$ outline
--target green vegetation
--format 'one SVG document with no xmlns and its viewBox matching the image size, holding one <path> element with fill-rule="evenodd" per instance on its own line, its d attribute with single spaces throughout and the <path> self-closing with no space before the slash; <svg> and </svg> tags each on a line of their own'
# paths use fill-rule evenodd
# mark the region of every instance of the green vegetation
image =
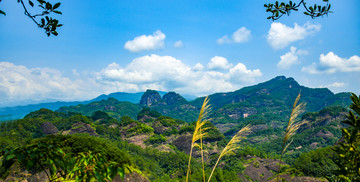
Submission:
<svg viewBox="0 0 360 182">
<path fill-rule="evenodd" d="M 334 157 L 335 157 L 335 153 L 332 149 L 332 147 L 328 146 L 330 147 L 321 148 L 311 151 L 310 152 L 301 154 L 299 158 L 297 158 L 294 164 L 294 167 L 300 171 L 305 175 L 307 176 L 322 177 L 331 175 L 333 171 L 337 169 L 337 167 L 333 161 Z"/>
<path fill-rule="evenodd" d="M 118 120 L 123 116 L 129 116 L 134 119 L 135 119 L 141 108 L 139 105 L 128 102 L 121 102 L 113 98 L 108 98 L 107 100 L 103 100 L 94 102 L 87 104 L 82 104 L 74 106 L 66 107 L 62 107 L 57 110 L 57 112 L 67 113 L 76 112 L 86 116 L 92 116 L 94 112 L 99 111 L 106 112 L 109 116 L 114 118 Z"/>
<path fill-rule="evenodd" d="M 334 151 L 336 152 L 336 156 L 334 161 L 338 168 L 335 172 L 335 176 L 333 176 L 329 179 L 336 181 L 340 180 L 343 181 L 360 181 L 360 99 L 354 94 L 352 94 L 351 98 L 353 102 L 350 107 L 354 111 L 349 111 L 349 113 L 346 120 L 342 121 L 350 127 L 342 129 L 343 137 L 344 140 L 339 142 L 338 145 L 334 145 Z"/>
<path fill-rule="evenodd" d="M 85 160 L 91 166 L 100 165 L 102 160 L 115 162 L 119 168 L 116 174 L 123 173 L 131 176 L 127 167 L 142 178 L 152 181 L 187 181 L 208 181 L 211 174 L 211 181 L 241 181 L 245 179 L 255 180 L 254 175 L 258 169 L 269 171 L 257 174 L 256 177 L 265 178 L 274 177 L 278 174 L 287 175 L 322 177 L 326 176 L 330 179 L 338 179 L 343 175 L 354 181 L 354 171 L 359 169 L 350 167 L 359 164 L 355 162 L 348 164 L 343 161 L 358 157 L 358 143 L 349 144 L 359 140 L 351 140 L 352 133 L 356 130 L 358 117 L 354 103 L 352 108 L 355 112 L 354 116 L 349 115 L 347 123 L 342 123 L 348 110 L 339 106 L 331 106 L 299 115 L 300 121 L 294 120 L 294 114 L 290 117 L 284 117 L 289 114 L 292 109 L 285 109 L 281 111 L 282 107 L 287 108 L 287 98 L 282 102 L 272 99 L 265 90 L 252 95 L 248 97 L 248 108 L 240 106 L 242 102 L 213 107 L 216 111 L 203 114 L 198 121 L 188 123 L 182 120 L 163 115 L 152 107 L 140 109 L 134 116 L 118 115 L 114 118 L 108 110 L 100 109 L 104 107 L 114 111 L 119 109 L 111 104 L 120 104 L 114 99 L 105 100 L 87 105 L 75 106 L 87 110 L 87 116 L 78 113 L 76 109 L 70 112 L 64 107 L 65 113 L 43 109 L 30 113 L 23 119 L 0 123 L 0 162 L 3 172 L 12 176 L 15 168 L 19 175 L 26 169 L 35 169 L 34 173 L 55 167 L 47 172 L 51 179 L 56 174 L 63 179 L 69 179 L 75 176 L 98 179 L 92 169 L 89 174 L 77 175 L 82 171 L 74 171 L 64 168 L 65 164 L 68 168 L 85 167 Z M 41 152 L 42 150 L 55 151 L 52 155 L 59 156 L 61 160 L 70 161 L 67 157 L 74 159 L 72 164 L 66 163 L 52 164 L 45 157 L 37 163 L 27 163 L 23 161 L 25 154 L 29 157 L 31 150 Z M 282 148 L 284 142 L 283 135 L 290 136 L 286 129 L 287 119 L 296 123 L 308 122 L 292 132 L 293 136 L 285 141 L 292 143 L 286 149 Z M 232 140 L 240 137 L 235 133 L 251 123 L 251 132 L 247 135 L 246 139 L 241 137 L 241 148 Z M 333 151 L 331 146 L 335 144 L 343 134 L 348 142 L 344 144 L 338 144 L 339 151 Z M 259 105 L 255 107 L 249 107 L 259 98 L 265 99 L 264 104 L 269 106 L 269 111 Z M 234 119 L 236 114 L 241 115 L 245 112 L 252 112 L 252 108 L 256 108 L 256 113 L 245 118 Z M 212 115 L 217 117 L 228 116 L 232 121 L 224 119 L 222 124 L 216 119 L 206 122 Z M 280 158 L 287 163 L 279 172 L 277 164 Z M 310 99 L 310 94 L 303 91 L 301 101 Z M 99 175 L 109 176 L 115 173 L 104 173 L 100 170 Z M 98 110 L 90 109 L 90 105 L 94 106 L 101 105 Z M 169 97 L 167 99 L 173 106 L 177 103 Z M 114 168 L 109 164 L 98 169 Z M 45 148 L 40 145 L 53 146 L 53 150 Z M 347 165 L 348 170 L 342 169 L 339 165 Z M 340 128 L 351 126 L 342 132 Z M 59 170 L 64 172 L 63 176 L 59 174 Z M 251 102 L 251 98 L 259 97 Z M 18 159 L 16 155 L 24 155 Z M 222 116 L 220 111 L 227 113 Z M 273 109 L 278 108 L 277 114 Z M 345 134 L 349 133 L 347 140 Z M 263 108 L 265 113 L 260 112 Z M 238 105 L 241 109 L 234 107 Z"/>
<path fill-rule="evenodd" d="M 76 181 L 80 181 L 96 179 L 97 181 L 110 180 L 114 178 L 116 174 L 124 177 L 126 166 L 131 164 L 127 155 L 119 149 L 97 138 L 93 138 L 86 136 L 64 136 L 58 135 L 56 136 L 48 136 L 44 138 L 31 141 L 31 143 L 11 150 L 5 150 L 2 162 L 0 167 L 1 177 L 6 178 L 9 174 L 14 164 L 18 164 L 20 167 L 29 171 L 38 172 L 45 171 L 49 181 L 59 181 L 75 179 Z"/>
<path fill-rule="evenodd" d="M 150 137 L 150 138 L 145 141 L 145 144 L 149 144 L 153 145 L 156 144 L 160 144 L 167 141 L 167 139 L 163 136 L 160 134 L 161 135 L 154 134 L 154 135 Z"/>
</svg>

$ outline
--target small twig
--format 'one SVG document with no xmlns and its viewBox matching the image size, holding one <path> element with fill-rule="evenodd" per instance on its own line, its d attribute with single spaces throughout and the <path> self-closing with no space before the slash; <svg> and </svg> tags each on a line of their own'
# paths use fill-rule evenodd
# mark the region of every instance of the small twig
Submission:
<svg viewBox="0 0 360 182">
<path fill-rule="evenodd" d="M 25 5 L 24 4 L 23 0 L 20 0 L 21 3 L 23 7 L 25 12 L 24 13 L 24 14 L 32 19 L 35 24 L 37 24 L 38 27 L 40 27 L 40 24 L 35 20 L 33 16 L 31 16 L 31 15 L 28 11 Z"/>
</svg>

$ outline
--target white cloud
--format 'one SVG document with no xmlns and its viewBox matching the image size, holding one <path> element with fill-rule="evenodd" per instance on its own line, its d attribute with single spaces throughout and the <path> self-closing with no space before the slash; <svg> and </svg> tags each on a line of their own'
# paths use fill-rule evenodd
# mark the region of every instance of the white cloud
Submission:
<svg viewBox="0 0 360 182">
<path fill-rule="evenodd" d="M 321 27 L 321 25 L 307 23 L 302 26 L 297 25 L 299 24 L 294 23 L 294 27 L 289 27 L 279 22 L 273 22 L 267 36 L 267 40 L 270 45 L 275 49 L 281 49 L 286 47 L 291 43 L 300 40 L 305 39 L 307 36 L 315 34 L 315 33 L 320 31 Z"/>
<path fill-rule="evenodd" d="M 205 68 L 201 63 L 197 63 L 192 69 L 195 71 L 199 71 L 204 69 Z"/>
<path fill-rule="evenodd" d="M 247 29 L 245 28 L 247 27 L 241 27 L 241 28 L 237 30 L 237 31 L 233 33 L 232 37 L 234 42 L 236 43 L 240 43 L 248 41 L 250 37 L 251 33 L 251 31 Z"/>
<path fill-rule="evenodd" d="M 183 42 L 180 40 L 176 42 L 175 41 L 174 46 L 175 48 L 179 48 L 183 47 Z"/>
<path fill-rule="evenodd" d="M 295 46 L 294 48 L 293 45 L 290 49 L 290 52 L 287 53 L 281 56 L 280 55 L 280 60 L 278 64 L 277 65 L 278 68 L 283 69 L 289 69 L 292 65 L 296 64 L 300 64 L 299 57 L 299 56 L 307 54 L 307 51 L 301 50 L 297 50 Z"/>
<path fill-rule="evenodd" d="M 209 68 L 207 69 L 213 70 L 217 70 L 228 69 L 232 67 L 232 64 L 229 64 L 228 60 L 226 58 L 218 56 L 214 56 L 216 57 L 211 58 L 210 62 L 209 62 L 207 67 Z"/>
<path fill-rule="evenodd" d="M 258 69 L 252 70 L 248 70 L 244 64 L 240 63 L 239 62 L 236 66 L 230 69 L 229 74 L 230 79 L 234 81 L 235 82 L 239 83 L 244 82 L 254 82 L 256 78 L 261 77 L 262 75 L 261 71 Z"/>
<path fill-rule="evenodd" d="M 220 57 L 215 57 L 210 60 L 208 65 L 212 68 L 221 68 L 219 69 L 210 69 L 199 63 L 191 67 L 180 60 L 170 56 L 147 55 L 136 58 L 127 65 L 123 67 L 116 63 L 109 64 L 106 68 L 91 74 L 73 70 L 73 80 L 63 75 L 60 71 L 49 68 L 28 68 L 24 66 L 6 62 L 0 62 L 0 107 L 23 104 L 35 103 L 60 100 L 65 101 L 84 100 L 93 98 L 101 94 L 107 94 L 115 92 L 137 92 L 152 89 L 167 91 L 172 90 L 183 94 L 204 95 L 217 92 L 222 92 L 235 90 L 255 82 L 262 74 L 259 69 L 250 70 L 244 64 L 238 63 L 234 66 L 228 62 L 226 58 Z"/>
<path fill-rule="evenodd" d="M 164 40 L 166 36 L 159 30 L 155 32 L 154 31 L 153 35 L 143 35 L 136 37 L 132 40 L 125 43 L 124 48 L 132 52 L 138 52 L 146 50 L 154 50 L 165 47 L 164 46 Z"/>
<path fill-rule="evenodd" d="M 343 82 L 335 82 L 327 85 L 321 86 L 319 87 L 321 88 L 341 88 L 347 85 Z"/>
<path fill-rule="evenodd" d="M 321 54 L 319 60 L 321 61 L 317 64 L 318 63 L 312 63 L 311 65 L 302 68 L 302 71 L 312 74 L 319 74 L 323 73 L 332 74 L 338 72 L 360 72 L 360 57 L 356 55 L 353 56 L 347 59 L 348 58 L 342 58 L 330 51 L 327 55 Z"/>
<path fill-rule="evenodd" d="M 228 91 L 238 89 L 242 86 L 253 82 L 263 75 L 259 69 L 252 70 L 247 69 L 245 65 L 239 62 L 235 67 L 229 67 L 229 64 L 226 58 L 219 57 L 215 57 L 210 60 L 210 63 L 223 63 L 221 64 L 215 64 L 213 68 L 220 65 L 221 70 L 206 69 L 203 65 L 199 63 L 192 67 L 185 64 L 182 61 L 170 56 L 148 55 L 134 59 L 130 64 L 123 68 L 115 63 L 111 64 L 106 68 L 99 72 L 97 77 L 98 81 L 110 88 L 115 87 L 122 89 L 121 91 L 142 91 L 148 88 L 163 90 L 173 90 L 182 93 L 200 95 L 223 91 Z"/>
<path fill-rule="evenodd" d="M 224 36 L 218 39 L 217 42 L 218 44 L 231 43 L 231 40 L 227 37 L 229 36 L 225 35 Z"/>
<path fill-rule="evenodd" d="M 35 102 L 45 100 L 67 100 L 88 99 L 98 94 L 86 89 L 88 88 L 89 81 L 81 80 L 72 80 L 62 75 L 62 73 L 54 69 L 48 68 L 30 68 L 20 65 L 14 65 L 13 63 L 5 62 L 0 62 L 0 107 L 16 103 L 20 103 L 23 101 L 33 101 Z"/>
<path fill-rule="evenodd" d="M 251 35 L 251 31 L 247 29 L 245 28 L 247 27 L 242 27 L 233 33 L 231 39 L 227 36 L 229 35 L 225 35 L 217 40 L 218 45 L 219 44 L 230 43 L 240 43 L 247 42 L 249 39 Z"/>
</svg>

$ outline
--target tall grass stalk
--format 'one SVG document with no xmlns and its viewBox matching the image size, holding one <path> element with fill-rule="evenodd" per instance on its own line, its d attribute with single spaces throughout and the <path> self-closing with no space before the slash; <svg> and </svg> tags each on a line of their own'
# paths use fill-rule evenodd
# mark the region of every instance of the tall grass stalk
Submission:
<svg viewBox="0 0 360 182">
<path fill-rule="evenodd" d="M 293 139 L 289 142 L 288 142 L 291 138 L 302 125 L 307 123 L 306 119 L 300 122 L 299 121 L 299 116 L 305 112 L 304 107 L 305 109 L 306 104 L 304 103 L 302 103 L 298 104 L 299 101 L 301 96 L 301 92 L 300 92 L 297 97 L 293 105 L 289 120 L 287 126 L 283 142 L 281 155 L 279 163 L 279 172 L 281 167 L 281 162 L 284 154 L 286 150 L 290 145 L 292 143 Z"/>
<path fill-rule="evenodd" d="M 186 182 L 188 182 L 189 175 L 191 174 L 191 167 L 190 169 L 191 164 L 191 160 L 193 148 L 196 146 L 200 148 L 201 152 L 202 161 L 203 173 L 203 178 L 204 182 L 205 182 L 205 174 L 203 156 L 203 151 L 202 138 L 208 134 L 205 132 L 207 128 L 203 128 L 207 121 L 205 119 L 206 115 L 208 114 L 210 105 L 208 104 L 209 100 L 208 97 L 206 97 L 201 108 L 198 118 L 196 122 L 195 128 L 192 139 L 191 148 L 189 156 L 188 167 L 186 179 Z M 200 145 L 195 142 L 199 141 L 200 139 Z"/>
<path fill-rule="evenodd" d="M 203 147 L 202 136 L 200 139 L 200 144 L 201 154 L 202 162 L 203 176 L 203 181 L 205 182 L 205 175 L 204 162 L 203 151 Z M 200 132 L 201 134 L 202 130 L 200 127 Z"/>
<path fill-rule="evenodd" d="M 209 177 L 208 182 L 210 182 L 212 176 L 218 164 L 218 163 L 223 156 L 230 152 L 231 152 L 236 149 L 240 148 L 240 144 L 239 144 L 241 140 L 245 139 L 245 135 L 249 134 L 251 131 L 250 125 L 247 125 L 239 131 L 238 132 L 229 142 L 226 146 L 222 151 L 215 165 L 214 166 L 212 171 Z"/>
</svg>

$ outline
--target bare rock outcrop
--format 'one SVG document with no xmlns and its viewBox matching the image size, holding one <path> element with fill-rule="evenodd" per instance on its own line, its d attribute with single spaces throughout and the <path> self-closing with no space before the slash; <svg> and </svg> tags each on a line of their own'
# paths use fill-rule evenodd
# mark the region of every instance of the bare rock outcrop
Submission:
<svg viewBox="0 0 360 182">
<path fill-rule="evenodd" d="M 161 100 L 161 96 L 160 95 L 157 91 L 148 89 L 147 91 L 146 89 L 146 91 L 141 98 L 140 103 L 140 105 L 146 106 L 150 107 L 153 103 L 159 102 Z"/>
<path fill-rule="evenodd" d="M 192 136 L 190 135 L 180 135 L 178 138 L 173 141 L 173 144 L 181 151 L 185 152 L 186 154 L 190 154 L 191 144 L 192 140 Z"/>
<path fill-rule="evenodd" d="M 50 122 L 46 122 L 41 125 L 42 130 L 45 135 L 53 135 L 58 133 L 59 131 L 57 127 L 53 124 Z"/>
<path fill-rule="evenodd" d="M 87 133 L 92 136 L 98 136 L 98 135 L 95 131 L 91 126 L 92 125 L 81 122 L 77 122 L 79 123 L 74 123 L 68 134 L 82 133 Z"/>
</svg>

